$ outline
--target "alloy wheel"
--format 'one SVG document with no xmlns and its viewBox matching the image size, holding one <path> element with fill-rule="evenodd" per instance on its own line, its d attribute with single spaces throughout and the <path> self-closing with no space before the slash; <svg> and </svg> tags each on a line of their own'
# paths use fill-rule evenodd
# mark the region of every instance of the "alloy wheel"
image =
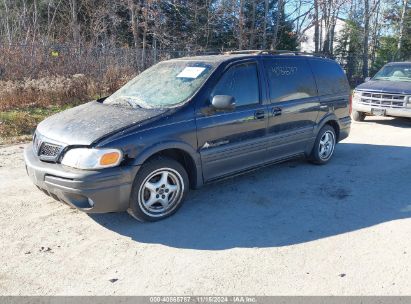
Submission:
<svg viewBox="0 0 411 304">
<path fill-rule="evenodd" d="M 322 136 L 319 143 L 319 157 L 324 161 L 328 160 L 332 155 L 334 151 L 335 145 L 335 137 L 334 133 L 330 131 L 326 131 Z"/>
<path fill-rule="evenodd" d="M 182 197 L 184 192 L 184 184 L 183 179 L 179 173 L 175 170 L 170 168 L 162 168 L 157 170 L 156 170 L 147 176 L 141 185 L 138 196 L 138 202 L 143 212 L 152 217 L 158 217 L 163 216 L 173 211 L 178 204 Z"/>
</svg>

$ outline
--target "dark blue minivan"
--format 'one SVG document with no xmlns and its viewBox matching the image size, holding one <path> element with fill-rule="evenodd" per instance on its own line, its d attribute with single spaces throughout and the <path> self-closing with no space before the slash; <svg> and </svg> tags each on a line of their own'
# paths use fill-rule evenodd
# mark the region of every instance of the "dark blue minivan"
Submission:
<svg viewBox="0 0 411 304">
<path fill-rule="evenodd" d="M 181 205 L 189 189 L 269 164 L 283 161 L 303 155 L 316 164 L 325 164 L 331 159 L 337 142 L 348 136 L 351 122 L 349 110 L 350 89 L 345 74 L 334 60 L 293 52 L 249 51 L 218 55 L 181 58 L 162 62 L 146 70 L 109 97 L 90 102 L 49 117 L 38 125 L 32 143 L 24 150 L 27 173 L 38 188 L 56 199 L 86 212 L 104 212 L 127 211 L 139 221 L 155 221 L 173 214 Z"/>
</svg>

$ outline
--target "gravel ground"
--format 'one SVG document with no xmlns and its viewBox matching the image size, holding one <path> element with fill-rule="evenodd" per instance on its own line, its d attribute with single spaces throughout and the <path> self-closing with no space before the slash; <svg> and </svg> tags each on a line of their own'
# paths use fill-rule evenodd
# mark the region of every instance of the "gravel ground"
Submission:
<svg viewBox="0 0 411 304">
<path fill-rule="evenodd" d="M 338 145 L 333 160 L 326 166 L 315 166 L 299 160 L 267 168 L 191 192 L 186 203 L 175 216 L 161 222 L 149 224 L 138 223 L 125 214 L 87 215 L 53 200 L 36 189 L 25 174 L 22 153 L 23 145 L 0 147 L 0 295 L 239 295 L 411 295 L 411 119 L 367 118 L 365 123 L 353 123 L 351 136 Z"/>
</svg>

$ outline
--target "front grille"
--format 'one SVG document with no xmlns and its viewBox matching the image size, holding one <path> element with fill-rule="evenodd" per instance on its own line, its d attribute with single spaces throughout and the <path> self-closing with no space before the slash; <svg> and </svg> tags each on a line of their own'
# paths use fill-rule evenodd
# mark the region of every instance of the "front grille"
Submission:
<svg viewBox="0 0 411 304">
<path fill-rule="evenodd" d="M 406 100 L 406 95 L 399 94 L 381 93 L 363 92 L 361 95 L 359 102 L 362 104 L 368 105 L 376 107 L 391 108 L 401 108 L 405 106 Z"/>
<path fill-rule="evenodd" d="M 61 148 L 61 146 L 56 145 L 48 143 L 43 143 L 41 146 L 39 156 L 52 157 L 54 158 L 58 156 L 60 152 Z"/>
</svg>

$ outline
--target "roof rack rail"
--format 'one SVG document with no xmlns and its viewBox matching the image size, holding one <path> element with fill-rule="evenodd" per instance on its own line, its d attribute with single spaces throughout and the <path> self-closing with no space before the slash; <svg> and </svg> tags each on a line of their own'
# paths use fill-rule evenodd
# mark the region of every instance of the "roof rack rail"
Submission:
<svg viewBox="0 0 411 304">
<path fill-rule="evenodd" d="M 297 51 L 283 50 L 241 50 L 237 51 L 228 51 L 223 53 L 227 55 L 234 54 L 245 54 L 266 55 L 293 55 L 310 56 L 323 57 L 327 57 L 323 54 L 319 53 L 313 53 Z"/>
<path fill-rule="evenodd" d="M 262 49 L 261 54 L 271 54 L 276 55 L 274 54 L 281 55 L 296 55 L 307 56 L 326 57 L 324 54 L 319 53 L 315 53 L 299 51 L 281 50 L 263 50 Z"/>
<path fill-rule="evenodd" d="M 262 51 L 260 50 L 238 50 L 236 51 L 227 51 L 222 53 L 228 55 L 233 54 L 258 54 Z"/>
</svg>

